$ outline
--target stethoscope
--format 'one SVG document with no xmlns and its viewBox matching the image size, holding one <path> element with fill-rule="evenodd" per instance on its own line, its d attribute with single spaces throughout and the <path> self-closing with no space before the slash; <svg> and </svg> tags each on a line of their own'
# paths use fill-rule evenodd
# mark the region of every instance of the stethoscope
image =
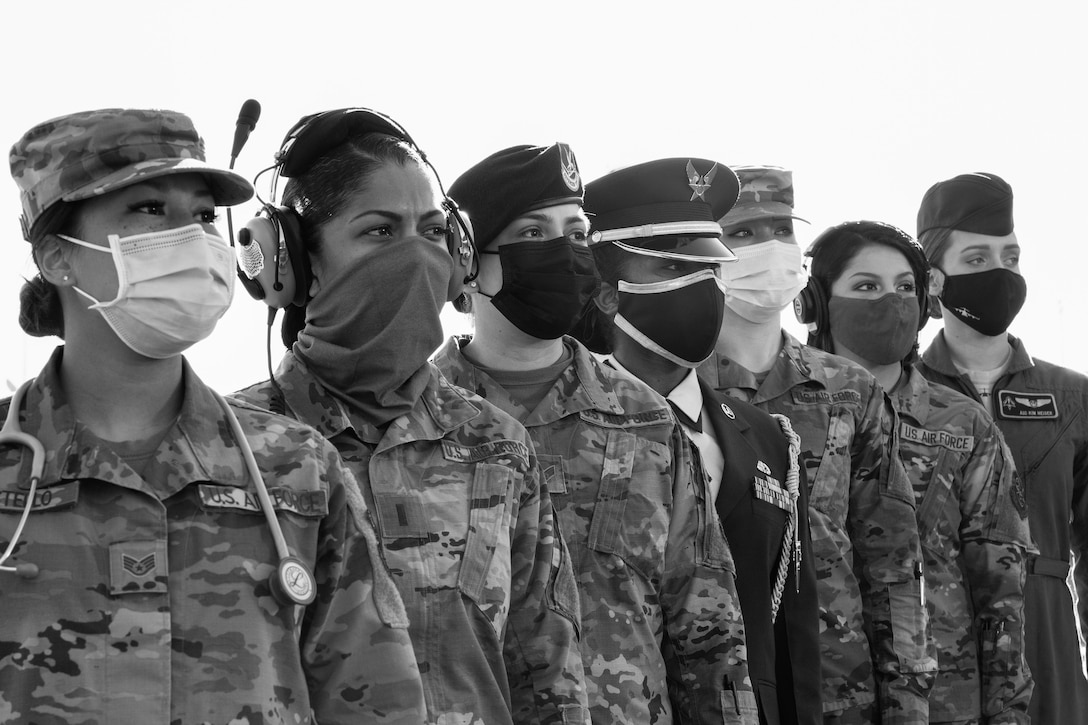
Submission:
<svg viewBox="0 0 1088 725">
<path fill-rule="evenodd" d="M 316 583 L 313 574 L 305 563 L 290 553 L 265 483 L 247 439 L 236 416 L 222 396 L 212 390 L 214 397 L 229 421 L 235 439 L 242 453 L 248 472 L 254 481 L 258 499 L 272 534 L 279 560 L 276 572 L 269 581 L 272 596 L 282 605 L 307 605 L 314 601 L 316 594 Z M 6 564 L 18 543 L 33 506 L 44 468 L 45 451 L 39 440 L 21 430 L 18 420 L 23 397 L 33 380 L 22 384 L 12 397 L 6 418 L 0 433 L 0 445 L 20 445 L 32 451 L 31 471 L 23 511 L 11 540 L 0 558 L 0 572 L 14 572 L 27 579 L 36 578 L 39 572 L 38 567 L 32 563 Z"/>
</svg>

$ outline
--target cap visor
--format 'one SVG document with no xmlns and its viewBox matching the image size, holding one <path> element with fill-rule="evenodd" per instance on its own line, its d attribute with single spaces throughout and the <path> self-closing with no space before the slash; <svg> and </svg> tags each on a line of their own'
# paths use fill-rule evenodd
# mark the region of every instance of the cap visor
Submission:
<svg viewBox="0 0 1088 725">
<path fill-rule="evenodd" d="M 638 240 L 636 245 L 632 240 L 623 240 L 611 242 L 621 248 L 634 254 L 693 262 L 716 263 L 735 261 L 737 256 L 718 238 L 705 236 L 695 237 L 683 237 L 669 236 Z"/>
<path fill-rule="evenodd" d="M 76 201 L 102 195 L 131 185 L 159 177 L 187 173 L 198 173 L 206 179 L 217 206 L 231 206 L 245 202 L 253 197 L 254 189 L 246 179 L 232 171 L 214 168 L 199 160 L 190 158 L 175 158 L 151 160 L 130 165 L 63 196 L 62 201 Z"/>
</svg>

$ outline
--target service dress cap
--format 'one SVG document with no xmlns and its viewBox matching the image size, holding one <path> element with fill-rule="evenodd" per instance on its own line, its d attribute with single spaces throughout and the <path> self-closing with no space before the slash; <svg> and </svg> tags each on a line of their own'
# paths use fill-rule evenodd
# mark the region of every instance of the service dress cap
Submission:
<svg viewBox="0 0 1088 725">
<path fill-rule="evenodd" d="M 918 238 L 931 229 L 957 230 L 992 236 L 1006 236 L 1013 232 L 1013 193 L 1010 185 L 995 174 L 976 172 L 957 176 L 934 184 L 924 195 L 917 216 Z"/>
<path fill-rule="evenodd" d="M 462 174 L 450 187 L 449 195 L 472 221 L 476 245 L 483 250 L 517 217 L 529 211 L 567 203 L 582 204 L 584 193 L 582 181 L 574 153 L 567 144 L 558 142 L 548 146 L 519 145 L 493 153 Z"/>
<path fill-rule="evenodd" d="M 736 174 L 724 164 L 702 158 L 678 157 L 650 161 L 613 171 L 586 185 L 584 207 L 591 220 L 590 245 L 610 242 L 627 251 L 639 254 L 701 262 L 716 263 L 735 260 L 735 255 L 721 242 L 721 229 L 716 220 L 729 210 L 737 199 L 739 184 Z"/>
<path fill-rule="evenodd" d="M 205 162 L 204 143 L 187 115 L 168 110 L 102 109 L 69 114 L 40 123 L 27 132 L 11 149 L 9 160 L 12 175 L 20 189 L 25 237 L 43 212 L 58 201 L 72 202 L 102 195 L 152 178 L 181 173 L 200 173 L 206 179 L 217 205 L 228 206 L 245 202 L 253 196 L 253 187 L 245 178 L 231 171 L 209 167 Z"/>
<path fill-rule="evenodd" d="M 729 226 L 764 218 L 792 218 L 808 222 L 794 214 L 794 191 L 791 171 L 777 166 L 766 166 L 747 165 L 733 167 L 739 179 L 740 187 L 737 203 L 726 214 L 719 218 L 720 225 Z"/>
</svg>

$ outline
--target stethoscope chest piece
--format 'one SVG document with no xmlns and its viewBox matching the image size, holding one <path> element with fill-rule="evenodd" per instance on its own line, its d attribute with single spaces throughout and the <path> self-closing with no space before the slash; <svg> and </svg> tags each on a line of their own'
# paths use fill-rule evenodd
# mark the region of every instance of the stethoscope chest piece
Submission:
<svg viewBox="0 0 1088 725">
<path fill-rule="evenodd" d="M 274 598 L 283 605 L 296 604 L 305 606 L 310 604 L 314 601 L 316 593 L 316 583 L 313 575 L 305 564 L 295 556 L 289 556 L 281 559 L 277 567 L 276 573 L 270 580 L 270 585 Z"/>
</svg>

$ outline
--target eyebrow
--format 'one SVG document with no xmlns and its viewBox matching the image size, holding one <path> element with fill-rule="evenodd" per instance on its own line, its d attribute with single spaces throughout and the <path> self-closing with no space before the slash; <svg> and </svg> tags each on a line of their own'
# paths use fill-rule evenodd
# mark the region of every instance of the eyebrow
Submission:
<svg viewBox="0 0 1088 725">
<path fill-rule="evenodd" d="M 348 221 L 353 222 L 363 217 L 370 215 L 380 216 L 395 222 L 402 222 L 404 218 L 402 214 L 392 211 L 377 209 L 366 210 L 351 217 Z M 423 215 L 422 219 L 428 219 L 436 215 L 445 218 L 444 212 L 439 209 L 435 209 Z"/>
</svg>

